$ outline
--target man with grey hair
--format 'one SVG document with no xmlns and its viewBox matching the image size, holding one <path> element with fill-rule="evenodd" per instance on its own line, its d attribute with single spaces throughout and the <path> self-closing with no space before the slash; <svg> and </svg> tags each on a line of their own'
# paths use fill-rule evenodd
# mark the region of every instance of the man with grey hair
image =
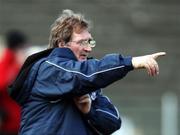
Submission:
<svg viewBox="0 0 180 135">
<path fill-rule="evenodd" d="M 158 65 L 155 59 L 160 56 L 166 54 L 163 52 L 137 57 L 124 57 L 119 54 L 113 54 L 104 56 L 101 60 L 93 59 L 88 59 L 88 57 L 96 43 L 89 31 L 89 23 L 82 15 L 69 10 L 64 10 L 58 19 L 54 23 L 51 28 L 49 49 L 31 56 L 25 62 L 19 75 L 16 80 L 10 88 L 12 97 L 22 106 L 22 113 L 21 126 L 19 134 L 28 135 L 32 134 L 35 135 L 83 135 L 110 134 L 120 128 L 121 124 L 121 120 L 118 111 L 108 98 L 102 94 L 102 88 L 103 88 L 124 77 L 130 70 L 137 69 L 146 68 L 150 76 L 153 76 L 159 73 Z"/>
</svg>

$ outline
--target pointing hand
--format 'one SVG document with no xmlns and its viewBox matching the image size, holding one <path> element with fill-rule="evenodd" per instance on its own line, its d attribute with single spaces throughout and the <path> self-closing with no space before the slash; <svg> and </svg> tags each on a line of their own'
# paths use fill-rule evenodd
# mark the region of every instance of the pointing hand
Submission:
<svg viewBox="0 0 180 135">
<path fill-rule="evenodd" d="M 150 76 L 153 76 L 159 74 L 159 68 L 158 64 L 156 60 L 158 57 L 166 55 L 166 53 L 164 52 L 159 52 L 157 53 L 156 53 L 148 55 L 143 56 L 135 57 L 132 58 L 132 64 L 135 69 L 145 68 Z"/>
</svg>

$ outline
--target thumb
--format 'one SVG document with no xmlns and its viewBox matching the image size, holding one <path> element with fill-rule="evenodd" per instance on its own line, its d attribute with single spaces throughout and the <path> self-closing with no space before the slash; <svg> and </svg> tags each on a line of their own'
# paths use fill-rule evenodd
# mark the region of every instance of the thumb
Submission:
<svg viewBox="0 0 180 135">
<path fill-rule="evenodd" d="M 156 59 L 161 56 L 165 56 L 166 54 L 166 52 L 159 52 L 157 53 L 151 54 L 151 56 L 155 59 Z"/>
</svg>

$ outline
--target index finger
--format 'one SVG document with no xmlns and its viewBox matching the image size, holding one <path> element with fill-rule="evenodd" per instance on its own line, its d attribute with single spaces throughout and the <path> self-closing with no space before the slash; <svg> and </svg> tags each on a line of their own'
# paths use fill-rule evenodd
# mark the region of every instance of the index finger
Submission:
<svg viewBox="0 0 180 135">
<path fill-rule="evenodd" d="M 160 56 L 165 56 L 166 54 L 166 52 L 160 52 L 152 54 L 152 57 L 155 59 L 159 57 Z"/>
</svg>

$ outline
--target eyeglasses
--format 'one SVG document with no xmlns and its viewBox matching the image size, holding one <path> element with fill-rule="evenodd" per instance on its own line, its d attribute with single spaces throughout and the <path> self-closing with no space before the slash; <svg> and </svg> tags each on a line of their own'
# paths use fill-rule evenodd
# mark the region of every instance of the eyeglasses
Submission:
<svg viewBox="0 0 180 135">
<path fill-rule="evenodd" d="M 91 47 L 92 48 L 96 46 L 96 41 L 92 39 L 90 39 L 86 40 L 74 41 L 69 41 L 72 42 L 76 42 L 74 43 L 81 45 L 79 46 L 87 47 Z"/>
</svg>

